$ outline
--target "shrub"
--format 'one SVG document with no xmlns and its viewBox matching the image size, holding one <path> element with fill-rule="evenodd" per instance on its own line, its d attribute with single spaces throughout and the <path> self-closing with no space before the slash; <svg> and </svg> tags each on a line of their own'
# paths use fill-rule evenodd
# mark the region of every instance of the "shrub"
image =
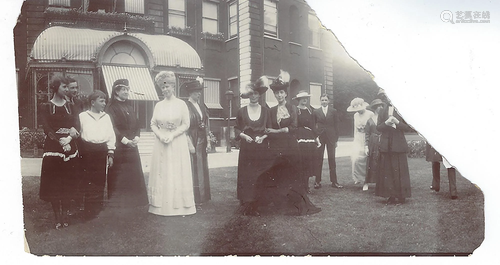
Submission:
<svg viewBox="0 0 500 265">
<path fill-rule="evenodd" d="M 21 151 L 31 150 L 35 147 L 42 149 L 46 137 L 43 131 L 44 130 L 28 129 L 27 127 L 23 127 L 19 132 L 20 146 Z"/>
<path fill-rule="evenodd" d="M 407 141 L 409 149 L 408 156 L 408 157 L 413 158 L 425 158 L 426 144 L 425 140 L 410 140 L 408 141 Z"/>
</svg>

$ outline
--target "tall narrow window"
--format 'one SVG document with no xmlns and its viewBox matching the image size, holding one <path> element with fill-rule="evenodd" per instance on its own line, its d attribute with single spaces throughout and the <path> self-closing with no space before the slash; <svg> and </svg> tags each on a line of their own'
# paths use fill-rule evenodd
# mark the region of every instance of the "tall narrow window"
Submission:
<svg viewBox="0 0 500 265">
<path fill-rule="evenodd" d="M 321 26 L 321 24 L 319 20 L 315 14 L 310 13 L 308 17 L 309 35 L 309 46 L 317 48 L 320 48 Z"/>
<path fill-rule="evenodd" d="M 238 35 L 238 23 L 237 19 L 238 15 L 237 5 L 237 1 L 233 1 L 233 2 L 229 4 L 229 29 L 228 35 L 230 39 L 231 38 L 234 37 Z"/>
<path fill-rule="evenodd" d="M 300 43 L 300 18 L 298 8 L 294 5 L 293 4 L 290 8 L 289 13 L 289 20 L 290 40 L 291 42 Z"/>
<path fill-rule="evenodd" d="M 322 95 L 321 91 L 322 85 L 317 83 L 310 83 L 310 92 L 311 96 L 310 101 L 310 105 L 314 108 L 319 108 L 321 105 L 320 96 Z"/>
<path fill-rule="evenodd" d="M 214 3 L 215 2 L 204 1 L 202 4 L 202 31 L 214 34 L 218 34 L 218 4 Z"/>
<path fill-rule="evenodd" d="M 278 37 L 278 19 L 277 2 L 269 0 L 264 0 L 264 34 L 268 36 L 277 37 Z"/>
<path fill-rule="evenodd" d="M 186 26 L 186 9 L 185 0 L 168 0 L 168 21 L 169 27 L 174 27 L 184 29 Z"/>
<path fill-rule="evenodd" d="M 204 80 L 204 84 L 206 87 L 204 91 L 203 90 L 204 96 L 204 102 L 208 109 L 223 109 L 220 103 L 220 81 L 218 80 L 208 80 L 205 78 Z"/>
<path fill-rule="evenodd" d="M 143 14 L 144 14 L 144 0 L 124 0 L 124 12 L 128 13 Z"/>
<path fill-rule="evenodd" d="M 48 2 L 49 6 L 66 7 L 70 7 L 71 5 L 71 1 L 69 0 L 49 0 Z"/>
</svg>

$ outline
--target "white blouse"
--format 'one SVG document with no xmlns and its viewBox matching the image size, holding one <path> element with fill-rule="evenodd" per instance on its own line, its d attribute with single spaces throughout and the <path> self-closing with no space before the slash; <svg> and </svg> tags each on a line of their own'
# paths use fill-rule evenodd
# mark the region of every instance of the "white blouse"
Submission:
<svg viewBox="0 0 500 265">
<path fill-rule="evenodd" d="M 112 123 L 109 115 L 103 112 L 99 113 L 94 113 L 90 111 L 85 111 L 79 114 L 80 124 L 80 131 L 81 137 L 84 141 L 97 144 L 103 143 L 107 143 L 108 150 L 115 150 L 116 137 L 114 131 Z"/>
</svg>

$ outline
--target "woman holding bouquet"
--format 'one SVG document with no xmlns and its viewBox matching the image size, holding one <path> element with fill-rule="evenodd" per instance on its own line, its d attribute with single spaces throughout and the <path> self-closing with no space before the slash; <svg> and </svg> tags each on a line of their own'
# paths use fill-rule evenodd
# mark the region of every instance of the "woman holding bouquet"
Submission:
<svg viewBox="0 0 500 265">
<path fill-rule="evenodd" d="M 196 210 L 194 198 L 190 152 L 186 132 L 189 128 L 190 124 L 190 117 L 188 108 L 185 102 L 174 95 L 175 91 L 176 81 L 175 74 L 170 71 L 161 71 L 155 78 L 156 83 L 161 89 L 164 99 L 156 104 L 151 121 L 151 128 L 156 137 L 154 145 L 148 186 L 149 208 L 149 212 L 157 215 L 168 216 L 186 215 L 195 214 Z"/>
<path fill-rule="evenodd" d="M 269 109 L 260 105 L 259 102 L 260 97 L 268 88 L 268 81 L 266 77 L 261 77 L 256 83 L 247 85 L 241 96 L 243 98 L 248 98 L 250 102 L 247 106 L 243 107 L 238 111 L 236 119 L 235 134 L 237 138 L 241 140 L 238 162 L 237 193 L 238 198 L 242 207 L 242 211 L 244 215 L 259 215 L 257 209 L 260 196 L 258 192 L 260 189 L 258 182 L 259 176 L 268 170 L 271 165 L 266 157 L 268 145 L 267 138 L 265 131 L 266 127 L 270 125 L 269 120 Z"/>
</svg>

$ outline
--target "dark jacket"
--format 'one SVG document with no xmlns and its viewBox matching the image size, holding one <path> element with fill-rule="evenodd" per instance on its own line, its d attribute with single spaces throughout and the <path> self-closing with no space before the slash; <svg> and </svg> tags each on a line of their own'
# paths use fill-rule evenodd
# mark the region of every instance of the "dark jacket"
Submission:
<svg viewBox="0 0 500 265">
<path fill-rule="evenodd" d="M 338 141 L 339 135 L 338 131 L 340 120 L 339 121 L 337 110 L 330 105 L 328 108 L 326 116 L 323 112 L 322 107 L 315 109 L 313 113 L 313 117 L 315 125 L 315 131 L 317 135 L 319 135 L 321 143 L 327 143 L 334 144 Z"/>
<path fill-rule="evenodd" d="M 405 122 L 395 108 L 394 109 L 393 116 L 401 122 L 394 128 L 385 124 L 385 122 L 389 117 L 388 113 L 390 105 L 387 105 L 379 115 L 377 125 L 377 131 L 381 132 L 380 143 L 380 152 L 408 153 L 408 145 L 404 133 L 406 131 L 410 131 L 411 127 Z"/>
</svg>

